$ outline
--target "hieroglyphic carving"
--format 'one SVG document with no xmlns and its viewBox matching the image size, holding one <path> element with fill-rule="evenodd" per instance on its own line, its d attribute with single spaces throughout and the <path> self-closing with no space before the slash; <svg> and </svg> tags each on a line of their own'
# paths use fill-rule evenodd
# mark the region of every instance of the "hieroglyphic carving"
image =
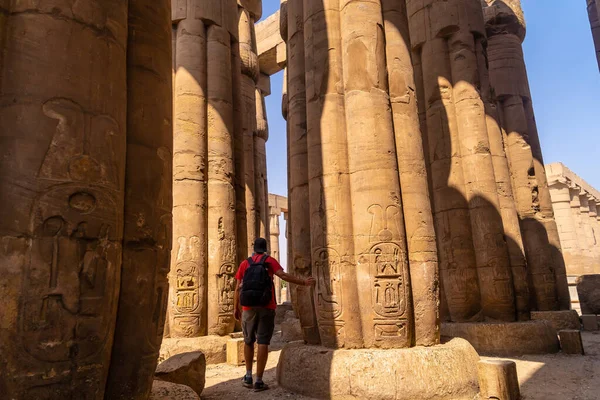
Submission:
<svg viewBox="0 0 600 400">
<path fill-rule="evenodd" d="M 46 370 L 32 371 L 26 376 L 17 377 L 27 388 L 29 398 L 44 398 L 43 392 L 69 393 L 82 374 L 92 387 L 100 382 L 102 375 L 102 361 L 109 350 L 110 334 L 114 326 L 121 259 L 122 201 L 119 197 L 119 173 L 115 163 L 114 150 L 121 139 L 117 122 L 108 115 L 95 115 L 71 100 L 56 98 L 48 101 L 41 106 L 47 117 L 58 121 L 53 137 L 38 172 L 40 180 L 51 184 L 35 200 L 31 210 L 30 230 L 33 234 L 30 259 L 24 271 L 23 297 L 18 318 L 21 346 L 28 355 L 42 362 L 51 363 L 54 376 L 48 378 Z"/>
<path fill-rule="evenodd" d="M 317 274 L 317 306 L 320 319 L 329 320 L 334 320 L 341 316 L 342 310 L 342 291 L 341 260 L 339 255 L 333 248 L 322 248 L 314 252 L 313 259 Z"/>
<path fill-rule="evenodd" d="M 200 238 L 196 236 L 188 237 L 179 237 L 177 240 L 176 265 L 175 296 L 174 301 L 175 303 L 174 312 L 179 315 L 174 316 L 175 326 L 171 327 L 174 331 L 184 333 L 184 336 L 194 336 L 198 328 L 201 310 L 200 305 L 201 297 L 204 290 L 204 283 L 200 281 L 199 267 L 200 257 Z"/>
<path fill-rule="evenodd" d="M 218 289 L 219 313 L 221 318 L 226 317 L 231 317 L 234 310 L 234 295 L 236 283 L 235 275 L 236 271 L 236 266 L 232 263 L 226 263 L 221 266 L 219 273 L 217 276 L 218 282 Z"/>
<path fill-rule="evenodd" d="M 372 246 L 369 252 L 369 260 L 371 281 L 372 307 L 375 314 L 374 328 L 375 340 L 409 344 L 408 316 L 407 309 L 410 303 L 410 290 L 408 284 L 408 261 L 406 251 L 401 245 L 403 241 L 401 213 L 399 206 L 391 205 L 385 208 L 380 205 L 373 205 L 367 210 L 372 216 L 371 230 L 369 238 Z"/>
<path fill-rule="evenodd" d="M 117 142 L 118 130 L 117 122 L 108 115 L 95 115 L 86 111 L 78 104 L 69 99 L 57 98 L 46 102 L 42 108 L 45 115 L 58 121 L 55 133 L 38 174 L 39 178 L 57 181 L 86 181 L 108 186 L 115 189 L 119 187 L 118 172 L 115 162 L 114 146 Z"/>
</svg>

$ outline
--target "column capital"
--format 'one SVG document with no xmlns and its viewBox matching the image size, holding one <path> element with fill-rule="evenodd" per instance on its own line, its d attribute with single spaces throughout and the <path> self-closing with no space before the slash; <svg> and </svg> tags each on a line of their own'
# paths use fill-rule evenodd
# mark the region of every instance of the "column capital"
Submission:
<svg viewBox="0 0 600 400">
<path fill-rule="evenodd" d="M 484 7 L 484 17 L 486 25 L 486 30 L 488 37 L 501 34 L 512 34 L 518 37 L 522 43 L 526 34 L 526 24 L 520 0 L 481 0 Z"/>
</svg>

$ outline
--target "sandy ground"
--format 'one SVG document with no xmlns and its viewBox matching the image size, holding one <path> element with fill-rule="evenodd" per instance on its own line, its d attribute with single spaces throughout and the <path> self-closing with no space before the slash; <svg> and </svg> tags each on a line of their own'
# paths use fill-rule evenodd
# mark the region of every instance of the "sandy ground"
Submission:
<svg viewBox="0 0 600 400">
<path fill-rule="evenodd" d="M 600 332 L 583 332 L 584 347 L 586 352 L 586 356 L 571 356 L 560 353 L 552 355 L 539 355 L 525 356 L 513 359 L 517 364 L 522 396 L 523 400 L 600 400 Z M 281 348 L 283 344 L 276 333 L 266 370 L 264 379 L 271 389 L 257 394 L 241 385 L 241 378 L 245 372 L 245 367 L 234 367 L 226 364 L 212 365 L 207 366 L 206 381 L 206 387 L 201 398 L 206 400 L 251 399 L 271 400 L 282 399 L 298 400 L 310 398 L 292 393 L 278 386 L 276 380 L 276 368 Z"/>
</svg>

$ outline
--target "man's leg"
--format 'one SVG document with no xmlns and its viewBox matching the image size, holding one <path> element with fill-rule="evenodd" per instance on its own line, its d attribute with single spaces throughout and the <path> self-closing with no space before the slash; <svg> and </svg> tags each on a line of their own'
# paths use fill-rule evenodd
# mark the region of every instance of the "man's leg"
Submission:
<svg viewBox="0 0 600 400">
<path fill-rule="evenodd" d="M 262 380 L 268 358 L 269 345 L 260 344 L 258 345 L 257 362 L 257 382 L 263 381 Z"/>
<path fill-rule="evenodd" d="M 253 387 L 252 373 L 254 353 L 254 345 L 259 324 L 259 315 L 257 311 L 253 309 L 243 311 L 242 316 L 242 328 L 244 339 L 244 355 L 246 366 L 246 373 L 243 379 L 243 385 L 249 388 Z"/>
<path fill-rule="evenodd" d="M 247 373 L 249 372 L 251 377 L 252 373 L 253 366 L 254 350 L 254 344 L 250 345 L 246 343 L 245 342 L 244 349 L 244 355 Z M 260 361 L 258 361 L 256 366 L 260 366 Z M 260 355 L 260 346 L 258 354 Z"/>
<path fill-rule="evenodd" d="M 257 333 L 258 350 L 257 359 L 257 377 L 255 385 L 255 390 L 258 391 L 268 389 L 268 386 L 263 383 L 263 376 L 268 358 L 269 345 L 273 334 L 274 328 L 275 310 L 266 309 L 262 309 L 258 312 L 259 316 L 259 321 Z"/>
</svg>

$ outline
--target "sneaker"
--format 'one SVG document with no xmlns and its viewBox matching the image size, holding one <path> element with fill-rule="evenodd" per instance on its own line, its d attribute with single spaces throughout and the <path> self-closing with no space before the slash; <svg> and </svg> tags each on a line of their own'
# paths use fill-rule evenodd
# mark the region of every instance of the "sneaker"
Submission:
<svg viewBox="0 0 600 400">
<path fill-rule="evenodd" d="M 260 382 L 256 382 L 254 385 L 254 392 L 259 392 L 264 391 L 269 389 L 269 386 L 263 382 L 261 380 Z"/>
<path fill-rule="evenodd" d="M 253 381 L 252 377 L 247 377 L 245 374 L 244 377 L 242 379 L 242 383 L 244 387 L 252 389 L 253 387 Z"/>
</svg>

